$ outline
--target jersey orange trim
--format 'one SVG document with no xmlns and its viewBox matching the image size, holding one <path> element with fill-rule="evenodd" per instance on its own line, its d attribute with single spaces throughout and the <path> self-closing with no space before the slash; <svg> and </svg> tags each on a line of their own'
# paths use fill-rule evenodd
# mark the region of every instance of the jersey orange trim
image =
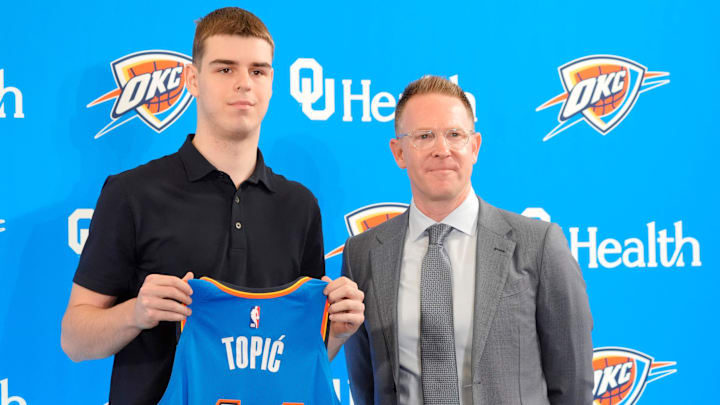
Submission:
<svg viewBox="0 0 720 405">
<path fill-rule="evenodd" d="M 327 328 L 329 320 L 329 315 L 328 313 L 329 309 L 329 305 L 330 305 L 328 300 L 326 300 L 326 301 L 323 314 L 323 319 L 321 327 L 321 335 L 323 339 L 323 341 L 326 341 L 327 333 Z"/>
<path fill-rule="evenodd" d="M 201 277 L 201 279 L 210 282 L 222 291 L 231 295 L 244 298 L 261 299 L 267 299 L 279 297 L 287 295 L 295 291 L 303 284 L 310 280 L 310 277 L 303 277 L 299 279 L 291 285 L 281 290 L 261 293 L 248 292 L 228 287 L 218 281 L 208 277 Z"/>
</svg>

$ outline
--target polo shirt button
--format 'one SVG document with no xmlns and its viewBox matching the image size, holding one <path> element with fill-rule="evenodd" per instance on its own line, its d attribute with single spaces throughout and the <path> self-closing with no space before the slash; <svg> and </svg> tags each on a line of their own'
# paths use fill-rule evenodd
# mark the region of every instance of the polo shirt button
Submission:
<svg viewBox="0 0 720 405">
<path fill-rule="evenodd" d="M 240 199 L 239 196 L 235 196 L 234 201 L 237 205 L 238 204 L 240 203 Z"/>
<path fill-rule="evenodd" d="M 240 222 L 236 222 L 235 225 L 236 229 L 238 229 L 238 230 L 242 228 L 242 224 Z"/>
</svg>

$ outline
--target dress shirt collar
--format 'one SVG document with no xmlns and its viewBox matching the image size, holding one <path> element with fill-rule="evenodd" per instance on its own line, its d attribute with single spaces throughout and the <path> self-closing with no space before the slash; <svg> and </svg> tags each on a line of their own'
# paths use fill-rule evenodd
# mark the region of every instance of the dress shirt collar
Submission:
<svg viewBox="0 0 720 405">
<path fill-rule="evenodd" d="M 449 225 L 467 235 L 472 236 L 476 233 L 479 205 L 479 200 L 472 187 L 464 201 L 446 217 L 440 222 Z M 412 241 L 416 241 L 421 238 L 428 227 L 436 223 L 433 219 L 429 218 L 418 209 L 413 199 L 410 206 L 408 232 L 408 236 Z"/>
<path fill-rule="evenodd" d="M 197 181 L 211 173 L 218 171 L 197 149 L 192 142 L 195 134 L 189 134 L 179 151 L 179 155 L 184 165 L 188 180 L 191 182 Z M 266 166 L 261 152 L 258 147 L 255 167 L 250 177 L 245 181 L 255 184 L 262 183 L 271 192 L 275 192 L 272 182 L 272 174 L 271 169 Z"/>
</svg>

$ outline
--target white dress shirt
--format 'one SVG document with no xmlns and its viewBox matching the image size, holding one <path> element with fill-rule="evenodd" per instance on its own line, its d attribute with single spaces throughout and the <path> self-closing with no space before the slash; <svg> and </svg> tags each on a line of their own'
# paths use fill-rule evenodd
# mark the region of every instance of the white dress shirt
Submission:
<svg viewBox="0 0 720 405">
<path fill-rule="evenodd" d="M 454 227 L 445 239 L 444 245 L 450 259 L 452 271 L 453 316 L 455 345 L 461 405 L 472 405 L 472 368 L 471 359 L 474 303 L 477 224 L 479 201 L 472 188 L 465 201 L 440 222 Z M 427 228 L 437 222 L 422 213 L 412 200 L 409 210 L 409 219 L 408 230 L 405 238 L 398 295 L 399 382 L 398 391 L 399 404 L 417 405 L 423 403 L 421 379 L 420 334 L 420 286 L 422 261 L 427 251 L 428 243 Z"/>
</svg>

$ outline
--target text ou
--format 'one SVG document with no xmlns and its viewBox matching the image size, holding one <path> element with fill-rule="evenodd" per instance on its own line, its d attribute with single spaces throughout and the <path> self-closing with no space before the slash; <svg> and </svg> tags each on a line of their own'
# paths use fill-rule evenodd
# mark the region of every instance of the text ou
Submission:
<svg viewBox="0 0 720 405">
<path fill-rule="evenodd" d="M 324 78 L 322 66 L 313 58 L 298 58 L 290 67 L 290 95 L 301 104 L 303 113 L 312 120 L 327 120 L 335 111 L 335 79 L 329 78 Z M 371 96 L 371 80 L 367 79 L 360 80 L 360 93 L 353 93 L 353 79 L 342 79 L 343 96 L 343 112 L 342 121 L 353 122 L 353 101 L 361 102 L 362 108 L 362 114 L 360 118 L 361 122 L 371 122 L 373 119 L 380 122 L 388 122 L 394 118 L 397 101 L 393 94 L 383 91 Z M 465 92 L 473 111 L 474 121 L 477 121 L 474 95 L 469 92 Z M 312 106 L 324 96 L 324 108 L 316 109 Z M 458 75 L 454 75 L 448 78 L 453 83 L 458 84 Z M 302 71 L 310 71 L 311 75 L 307 77 L 301 77 Z"/>
</svg>

